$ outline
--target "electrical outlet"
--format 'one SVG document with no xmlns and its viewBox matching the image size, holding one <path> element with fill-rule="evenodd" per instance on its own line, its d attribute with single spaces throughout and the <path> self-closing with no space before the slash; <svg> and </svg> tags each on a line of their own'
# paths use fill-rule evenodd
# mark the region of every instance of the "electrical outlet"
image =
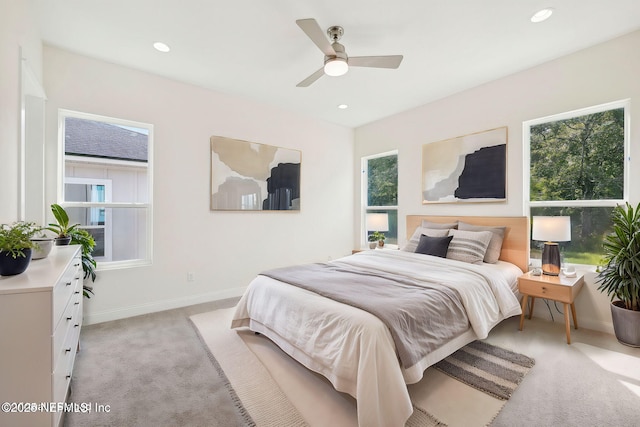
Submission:
<svg viewBox="0 0 640 427">
<path fill-rule="evenodd" d="M 194 273 L 192 272 L 188 272 L 187 275 L 187 281 L 189 282 L 193 282 L 195 280 L 194 277 Z"/>
</svg>

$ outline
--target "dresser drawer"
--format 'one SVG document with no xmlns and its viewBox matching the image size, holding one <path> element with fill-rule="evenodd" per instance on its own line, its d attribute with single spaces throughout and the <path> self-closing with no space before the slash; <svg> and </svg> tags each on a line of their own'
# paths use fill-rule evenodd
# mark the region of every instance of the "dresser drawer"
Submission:
<svg viewBox="0 0 640 427">
<path fill-rule="evenodd" d="M 54 354 L 53 366 L 55 367 L 62 351 L 62 348 L 68 336 L 74 329 L 79 330 L 82 323 L 82 295 L 81 286 L 80 289 L 76 289 L 72 294 L 71 298 L 53 335 L 53 356 Z"/>
<path fill-rule="evenodd" d="M 70 266 L 64 273 L 62 277 L 55 286 L 53 290 L 53 323 L 55 329 L 61 318 L 72 295 L 82 283 L 82 270 L 80 258 L 76 257 L 72 261 Z"/>
<path fill-rule="evenodd" d="M 77 349 L 80 331 L 80 327 L 70 327 L 59 353 L 56 358 L 55 367 L 53 373 L 53 401 L 58 402 L 64 402 L 71 377 Z"/>
</svg>

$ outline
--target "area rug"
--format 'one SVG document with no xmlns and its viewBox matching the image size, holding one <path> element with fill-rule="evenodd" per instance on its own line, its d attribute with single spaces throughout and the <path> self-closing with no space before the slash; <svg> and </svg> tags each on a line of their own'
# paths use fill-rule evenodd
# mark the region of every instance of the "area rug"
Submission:
<svg viewBox="0 0 640 427">
<path fill-rule="evenodd" d="M 212 361 L 227 383 L 230 392 L 239 408 L 244 414 L 248 425 L 260 427 L 277 426 L 357 426 L 356 406 L 354 398 L 335 391 L 326 379 L 309 371 L 290 358 L 266 338 L 247 331 L 238 332 L 229 328 L 233 308 L 194 315 L 190 319 L 209 353 Z M 447 358 L 442 372 L 430 367 L 421 382 L 409 386 L 410 395 L 414 404 L 414 413 L 407 422 L 407 427 L 440 427 L 460 425 L 487 425 L 498 413 L 506 401 L 495 397 L 509 395 L 527 372 L 524 368 L 513 368 L 511 364 L 522 365 L 516 361 L 532 359 L 488 344 L 475 342 L 468 346 L 465 356 L 453 355 Z M 519 380 L 513 378 L 513 370 L 523 375 Z M 479 360 L 471 361 L 469 355 Z M 511 366 L 504 369 L 500 366 Z"/>
<path fill-rule="evenodd" d="M 507 400 L 515 390 L 529 370 L 534 366 L 535 361 L 527 356 L 480 341 L 474 341 L 433 366 L 435 368 L 470 386 L 503 400 Z"/>
</svg>

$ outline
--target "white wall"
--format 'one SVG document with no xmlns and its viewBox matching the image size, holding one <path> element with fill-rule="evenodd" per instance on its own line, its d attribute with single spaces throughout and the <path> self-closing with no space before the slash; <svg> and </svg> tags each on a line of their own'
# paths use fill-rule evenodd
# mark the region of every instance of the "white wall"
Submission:
<svg viewBox="0 0 640 427">
<path fill-rule="evenodd" d="M 47 94 L 47 203 L 55 202 L 57 163 L 57 110 L 61 108 L 154 124 L 153 169 L 153 203 L 154 223 L 153 266 L 130 269 L 99 271 L 95 287 L 96 296 L 86 302 L 85 317 L 89 323 L 102 321 L 194 303 L 240 295 L 253 277 L 261 270 L 296 263 L 324 261 L 351 253 L 353 232 L 353 130 L 319 121 L 234 96 L 224 94 L 78 55 L 51 47 L 44 47 L 44 81 Z M 210 153 L 209 140 L 211 134 L 302 150 L 301 212 L 213 212 L 209 210 Z M 187 271 L 194 274 L 195 282 L 187 282 Z"/>
<path fill-rule="evenodd" d="M 507 77 L 356 129 L 355 136 L 354 179 L 359 190 L 360 157 L 397 148 L 399 153 L 399 230 L 405 230 L 404 216 L 412 214 L 457 215 L 524 215 L 523 200 L 523 178 L 522 125 L 523 121 L 622 99 L 631 98 L 631 204 L 640 202 L 640 168 L 634 165 L 640 157 L 640 106 L 640 54 L 640 30 L 619 38 Z M 507 203 L 458 204 L 437 204 L 421 205 L 421 149 L 423 144 L 490 129 L 508 125 L 508 182 Z M 576 301 L 579 325 L 592 329 L 612 331 L 607 297 L 596 290 L 594 274 L 588 274 L 586 286 Z M 356 231 L 354 235 L 354 245 L 359 245 L 360 227 L 359 194 L 355 195 Z M 548 318 L 544 304 L 537 304 L 535 314 Z M 558 314 L 556 320 L 563 318 Z"/>
<path fill-rule="evenodd" d="M 19 219 L 19 184 L 18 180 L 20 157 L 19 152 L 20 138 L 21 72 L 21 55 L 28 63 L 34 74 L 35 78 L 41 81 L 42 73 L 41 52 L 42 48 L 39 36 L 33 21 L 31 13 L 31 3 L 21 0 L 2 0 L 0 16 L 0 183 L 0 223 L 8 223 Z"/>
</svg>

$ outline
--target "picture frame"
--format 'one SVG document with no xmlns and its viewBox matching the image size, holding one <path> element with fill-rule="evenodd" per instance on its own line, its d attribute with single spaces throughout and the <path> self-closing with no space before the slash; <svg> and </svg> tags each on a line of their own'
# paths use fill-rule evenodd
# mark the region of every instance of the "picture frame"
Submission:
<svg viewBox="0 0 640 427">
<path fill-rule="evenodd" d="M 489 202 L 506 202 L 507 176 L 507 145 L 508 139 L 507 126 L 497 128 L 426 144 L 422 148 L 422 203 L 466 203 Z"/>
<path fill-rule="evenodd" d="M 300 211 L 300 185 L 301 151 L 264 144 L 246 141 L 220 136 L 210 136 L 211 167 L 210 188 L 210 210 L 218 211 Z"/>
</svg>

